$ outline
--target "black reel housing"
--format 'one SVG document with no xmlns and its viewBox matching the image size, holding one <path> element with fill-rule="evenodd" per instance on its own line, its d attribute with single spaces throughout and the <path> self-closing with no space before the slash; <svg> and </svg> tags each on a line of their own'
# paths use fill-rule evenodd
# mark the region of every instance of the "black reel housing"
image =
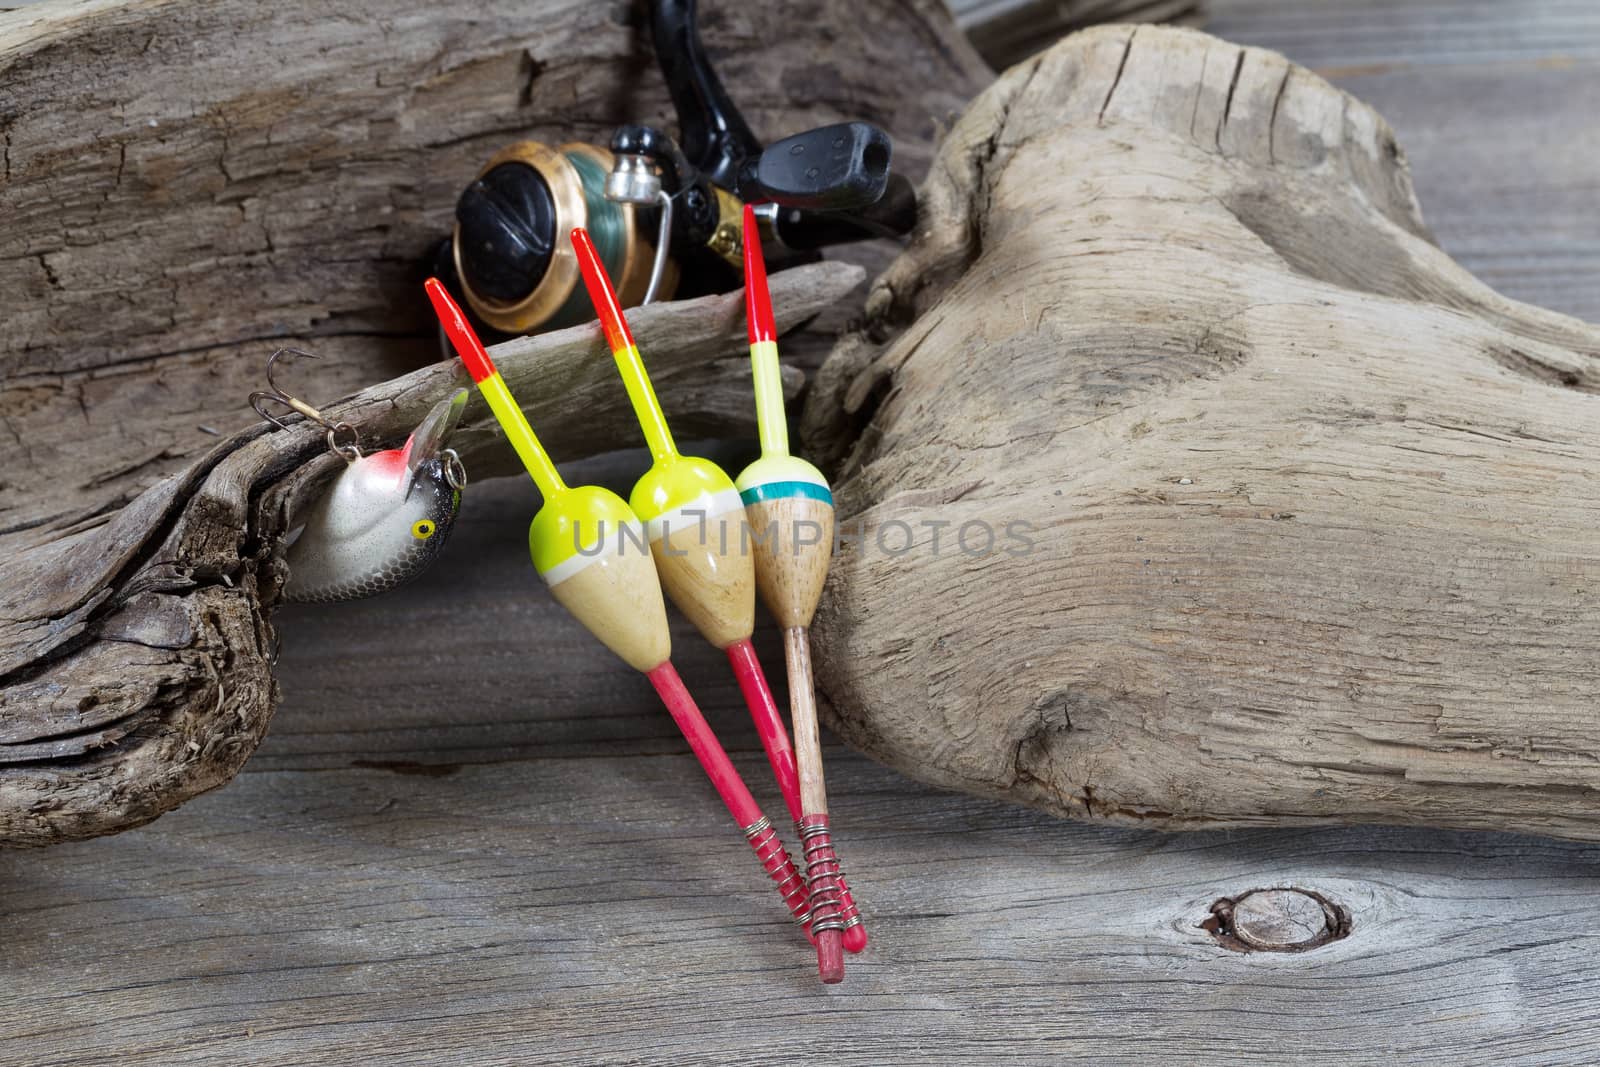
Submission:
<svg viewBox="0 0 1600 1067">
<path fill-rule="evenodd" d="M 679 296 L 724 290 L 739 285 L 738 245 L 737 201 L 774 204 L 765 217 L 773 237 L 800 259 L 816 258 L 815 250 L 833 244 L 906 234 L 916 223 L 915 191 L 904 177 L 891 171 L 892 144 L 886 132 L 866 122 L 846 122 L 799 133 L 763 148 L 731 100 L 706 55 L 697 30 L 695 0 L 656 0 L 651 9 L 652 34 L 657 58 L 678 115 L 679 140 L 652 126 L 623 125 L 609 143 L 614 159 L 646 159 L 660 175 L 660 187 L 672 200 L 671 258 L 680 266 Z M 511 306 L 530 296 L 548 276 L 558 245 L 557 193 L 534 167 L 506 161 L 484 173 L 464 190 L 456 203 L 457 237 L 435 257 L 435 273 L 483 315 L 482 302 Z M 641 231 L 655 234 L 656 208 L 632 200 Z"/>
<path fill-rule="evenodd" d="M 497 166 L 468 186 L 457 199 L 456 214 L 462 251 L 462 280 L 476 292 L 501 303 L 511 304 L 531 293 L 545 276 L 555 244 L 555 202 L 548 183 L 531 166 L 510 161 Z"/>
</svg>

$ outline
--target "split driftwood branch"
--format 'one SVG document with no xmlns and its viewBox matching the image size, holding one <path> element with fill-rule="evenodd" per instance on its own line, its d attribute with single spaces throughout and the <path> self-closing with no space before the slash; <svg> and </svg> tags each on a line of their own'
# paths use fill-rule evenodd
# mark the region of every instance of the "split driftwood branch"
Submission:
<svg viewBox="0 0 1600 1067">
<path fill-rule="evenodd" d="M 159 483 L 121 509 L 15 551 L 0 564 L 0 844 L 33 846 L 135 826 L 232 777 L 260 741 L 273 709 L 275 641 L 269 617 L 286 574 L 280 553 L 289 522 L 339 468 L 318 425 L 303 422 L 285 431 L 257 425 L 228 437 L 182 472 Z M 754 432 L 741 293 L 642 308 L 629 316 L 664 402 L 687 433 Z M 553 453 L 569 459 L 611 449 L 639 435 L 599 330 L 590 325 L 495 346 L 495 360 Z M 370 447 L 394 447 L 436 402 L 470 381 L 455 363 L 442 363 L 387 382 L 322 409 L 330 418 L 352 424 Z M 838 303 L 864 279 L 860 267 L 825 262 L 775 274 L 772 283 L 783 329 Z M 515 462 L 482 402 L 474 400 L 451 442 L 474 477 L 512 472 Z M 802 375 L 791 369 L 785 385 L 797 393 Z"/>
<path fill-rule="evenodd" d="M 1179 29 L 1115 27 L 1086 31 L 1010 72 L 975 102 L 945 142 L 922 195 L 926 215 L 913 246 L 873 287 L 866 332 L 841 344 L 824 367 L 807 408 L 807 439 L 815 450 L 847 458 L 837 481 L 841 524 L 867 532 L 838 559 L 816 627 L 819 678 L 844 737 L 894 766 L 929 781 L 1079 816 L 1164 828 L 1362 822 L 1510 829 L 1600 840 L 1600 328 L 1499 297 L 1430 242 L 1400 148 L 1379 115 L 1283 57 Z"/>
</svg>

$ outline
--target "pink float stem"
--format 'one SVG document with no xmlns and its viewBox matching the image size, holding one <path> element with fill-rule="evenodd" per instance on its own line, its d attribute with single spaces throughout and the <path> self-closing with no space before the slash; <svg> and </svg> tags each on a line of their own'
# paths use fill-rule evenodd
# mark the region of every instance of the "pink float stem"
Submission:
<svg viewBox="0 0 1600 1067">
<path fill-rule="evenodd" d="M 736 822 L 743 832 L 767 874 L 776 884 L 785 905 L 810 938 L 807 909 L 808 889 L 791 857 L 728 757 L 669 660 L 646 674 Z"/>
</svg>

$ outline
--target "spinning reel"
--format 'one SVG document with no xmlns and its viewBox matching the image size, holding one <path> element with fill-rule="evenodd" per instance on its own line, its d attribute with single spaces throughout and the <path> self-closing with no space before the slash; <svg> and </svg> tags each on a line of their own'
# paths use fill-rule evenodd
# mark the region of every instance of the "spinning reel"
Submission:
<svg viewBox="0 0 1600 1067">
<path fill-rule="evenodd" d="M 608 148 L 577 142 L 554 148 L 531 140 L 510 145 L 493 157 L 457 200 L 455 233 L 435 266 L 480 320 L 497 331 L 514 334 L 564 327 L 593 317 L 569 234 L 576 226 L 587 229 L 626 307 L 662 298 L 731 290 L 742 284 L 744 203 L 755 204 L 762 231 L 778 252 L 813 259 L 821 246 L 908 233 L 916 223 L 916 200 L 910 181 L 890 170 L 891 142 L 886 132 L 866 122 L 847 122 L 806 131 L 762 147 L 728 96 L 705 54 L 696 26 L 694 0 L 655 0 L 650 11 L 655 51 L 678 116 L 679 140 L 656 127 L 624 124 L 614 132 Z"/>
</svg>

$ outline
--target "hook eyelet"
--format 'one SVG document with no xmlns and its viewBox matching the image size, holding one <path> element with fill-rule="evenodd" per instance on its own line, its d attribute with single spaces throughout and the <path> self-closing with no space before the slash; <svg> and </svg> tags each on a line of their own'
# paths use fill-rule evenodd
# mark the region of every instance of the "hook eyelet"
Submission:
<svg viewBox="0 0 1600 1067">
<path fill-rule="evenodd" d="M 358 433 L 353 426 L 343 421 L 333 422 L 312 406 L 288 393 L 275 383 L 274 371 L 277 360 L 286 355 L 317 359 L 317 355 L 300 349 L 286 347 L 274 351 L 267 361 L 266 374 L 268 389 L 251 392 L 248 398 L 253 409 L 265 420 L 286 431 L 291 427 L 263 406 L 267 402 L 280 404 L 325 428 L 329 449 L 351 464 L 362 457 Z"/>
</svg>

